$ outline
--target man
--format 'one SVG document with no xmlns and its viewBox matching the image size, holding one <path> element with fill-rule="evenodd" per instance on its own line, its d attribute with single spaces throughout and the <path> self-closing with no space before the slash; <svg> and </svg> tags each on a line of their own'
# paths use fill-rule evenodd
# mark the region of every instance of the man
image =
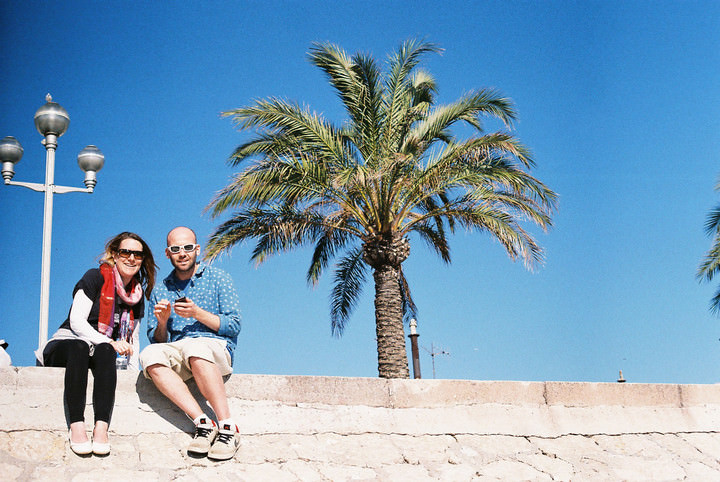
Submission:
<svg viewBox="0 0 720 482">
<path fill-rule="evenodd" d="M 152 292 L 148 317 L 148 334 L 151 344 L 142 351 L 140 358 L 146 377 L 152 379 L 156 387 L 187 415 L 195 424 L 195 435 L 188 448 L 189 454 L 206 455 L 213 460 L 227 460 L 234 456 L 239 445 L 239 431 L 230 414 L 223 376 L 232 373 L 233 354 L 241 324 L 239 301 L 230 276 L 222 270 L 197 262 L 200 249 L 195 233 L 187 227 L 176 227 L 168 233 L 166 254 L 175 269 Z M 217 415 L 219 426 L 204 412 L 184 382 L 193 377 L 199 389 Z"/>
</svg>

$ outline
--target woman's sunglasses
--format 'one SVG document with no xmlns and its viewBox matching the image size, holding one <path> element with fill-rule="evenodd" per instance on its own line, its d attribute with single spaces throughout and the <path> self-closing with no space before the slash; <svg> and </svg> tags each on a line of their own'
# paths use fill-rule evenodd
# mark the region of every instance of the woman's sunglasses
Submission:
<svg viewBox="0 0 720 482">
<path fill-rule="evenodd" d="M 130 250 L 128 249 L 120 248 L 122 249 L 118 249 L 117 254 L 123 259 L 128 259 L 131 257 L 129 256 L 134 256 L 135 259 L 139 261 L 143 260 L 144 256 L 144 255 L 143 251 Z"/>
</svg>

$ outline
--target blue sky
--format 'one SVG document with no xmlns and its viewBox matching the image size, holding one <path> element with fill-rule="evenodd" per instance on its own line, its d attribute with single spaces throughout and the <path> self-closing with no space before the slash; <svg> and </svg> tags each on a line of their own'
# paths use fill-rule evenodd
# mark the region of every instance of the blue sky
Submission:
<svg viewBox="0 0 720 482">
<path fill-rule="evenodd" d="M 440 102 L 451 102 L 469 90 L 492 86 L 514 100 L 520 117 L 513 132 L 533 150 L 538 167 L 532 172 L 561 196 L 552 231 L 536 234 L 546 250 L 546 264 L 534 274 L 508 259 L 499 244 L 484 234 L 457 233 L 451 240 L 452 265 L 445 265 L 416 238 L 404 267 L 417 303 L 423 377 L 432 377 L 431 348 L 450 354 L 435 356 L 436 378 L 499 380 L 615 381 L 621 368 L 630 382 L 675 383 L 717 383 L 720 327 L 707 308 L 716 285 L 698 283 L 694 272 L 711 243 L 702 230 L 706 215 L 719 199 L 713 188 L 720 173 L 720 4 L 711 1 L 457 2 L 111 2 L 17 2 L 1 2 L 0 136 L 13 135 L 26 151 L 16 170 L 15 181 L 43 182 L 45 153 L 32 119 L 48 91 L 69 113 L 72 123 L 58 145 L 55 184 L 83 186 L 75 156 L 87 144 L 96 144 L 107 157 L 94 194 L 55 195 L 50 302 L 50 335 L 68 314 L 73 285 L 96 260 L 106 240 L 124 229 L 137 232 L 152 246 L 163 278 L 171 268 L 163 253 L 165 233 L 179 223 L 195 228 L 203 243 L 221 219 L 210 219 L 202 210 L 234 172 L 224 163 L 235 146 L 247 138 L 219 113 L 271 95 L 300 101 L 338 124 L 345 119 L 339 103 L 320 71 L 308 64 L 306 54 L 312 41 L 330 41 L 351 52 L 363 50 L 382 60 L 406 38 L 423 38 L 443 46 L 444 54 L 426 57 L 425 67 L 438 79 Z M 329 309 L 330 275 L 313 289 L 304 282 L 311 255 L 307 249 L 276 257 L 257 268 L 249 262 L 252 245 L 242 245 L 216 263 L 233 275 L 243 307 L 243 327 L 233 368 L 239 373 L 377 377 L 372 284 L 368 286 L 342 339 L 330 335 Z M 14 365 L 34 364 L 39 309 L 43 195 L 20 187 L 0 186 L 0 249 L 4 255 L 0 289 L 0 337 L 8 340 Z"/>
</svg>

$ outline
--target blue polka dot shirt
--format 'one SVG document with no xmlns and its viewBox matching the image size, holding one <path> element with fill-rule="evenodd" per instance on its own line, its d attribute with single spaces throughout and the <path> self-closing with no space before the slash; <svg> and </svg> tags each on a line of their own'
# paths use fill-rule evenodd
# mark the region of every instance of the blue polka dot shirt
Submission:
<svg viewBox="0 0 720 482">
<path fill-rule="evenodd" d="M 148 307 L 148 336 L 151 343 L 155 342 L 154 335 L 158 322 L 157 318 L 154 313 L 154 305 L 159 301 L 164 299 L 172 301 L 183 296 L 187 296 L 199 307 L 218 316 L 220 320 L 220 326 L 217 332 L 208 327 L 194 318 L 184 318 L 179 316 L 173 311 L 167 323 L 169 342 L 173 342 L 187 337 L 210 337 L 222 339 L 227 341 L 227 348 L 233 361 L 238 335 L 241 329 L 241 318 L 239 306 L 239 299 L 231 278 L 224 270 L 200 263 L 188 284 L 184 288 L 176 277 L 174 271 L 154 288 Z"/>
</svg>

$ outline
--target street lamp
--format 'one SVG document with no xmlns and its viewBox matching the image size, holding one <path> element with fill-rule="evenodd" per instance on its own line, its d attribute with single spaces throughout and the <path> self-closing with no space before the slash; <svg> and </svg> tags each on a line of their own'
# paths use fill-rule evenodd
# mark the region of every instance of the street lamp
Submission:
<svg viewBox="0 0 720 482">
<path fill-rule="evenodd" d="M 44 203 L 41 287 L 39 330 L 39 344 L 40 348 L 47 340 L 49 301 L 50 262 L 51 249 L 53 193 L 83 192 L 92 193 L 97 182 L 96 173 L 104 166 L 104 155 L 95 145 L 86 146 L 78 155 L 78 165 L 85 173 L 85 189 L 54 185 L 54 168 L 57 139 L 64 134 L 68 127 L 70 120 L 68 113 L 63 107 L 52 101 L 52 97 L 47 93 L 46 103 L 38 109 L 34 116 L 34 122 L 37 129 L 44 138 L 42 142 L 46 150 L 46 171 L 44 184 L 12 181 L 14 174 L 14 165 L 20 161 L 24 151 L 19 142 L 11 135 L 0 140 L 0 162 L 2 162 L 2 176 L 5 184 L 25 187 L 38 192 L 44 192 Z"/>
</svg>

